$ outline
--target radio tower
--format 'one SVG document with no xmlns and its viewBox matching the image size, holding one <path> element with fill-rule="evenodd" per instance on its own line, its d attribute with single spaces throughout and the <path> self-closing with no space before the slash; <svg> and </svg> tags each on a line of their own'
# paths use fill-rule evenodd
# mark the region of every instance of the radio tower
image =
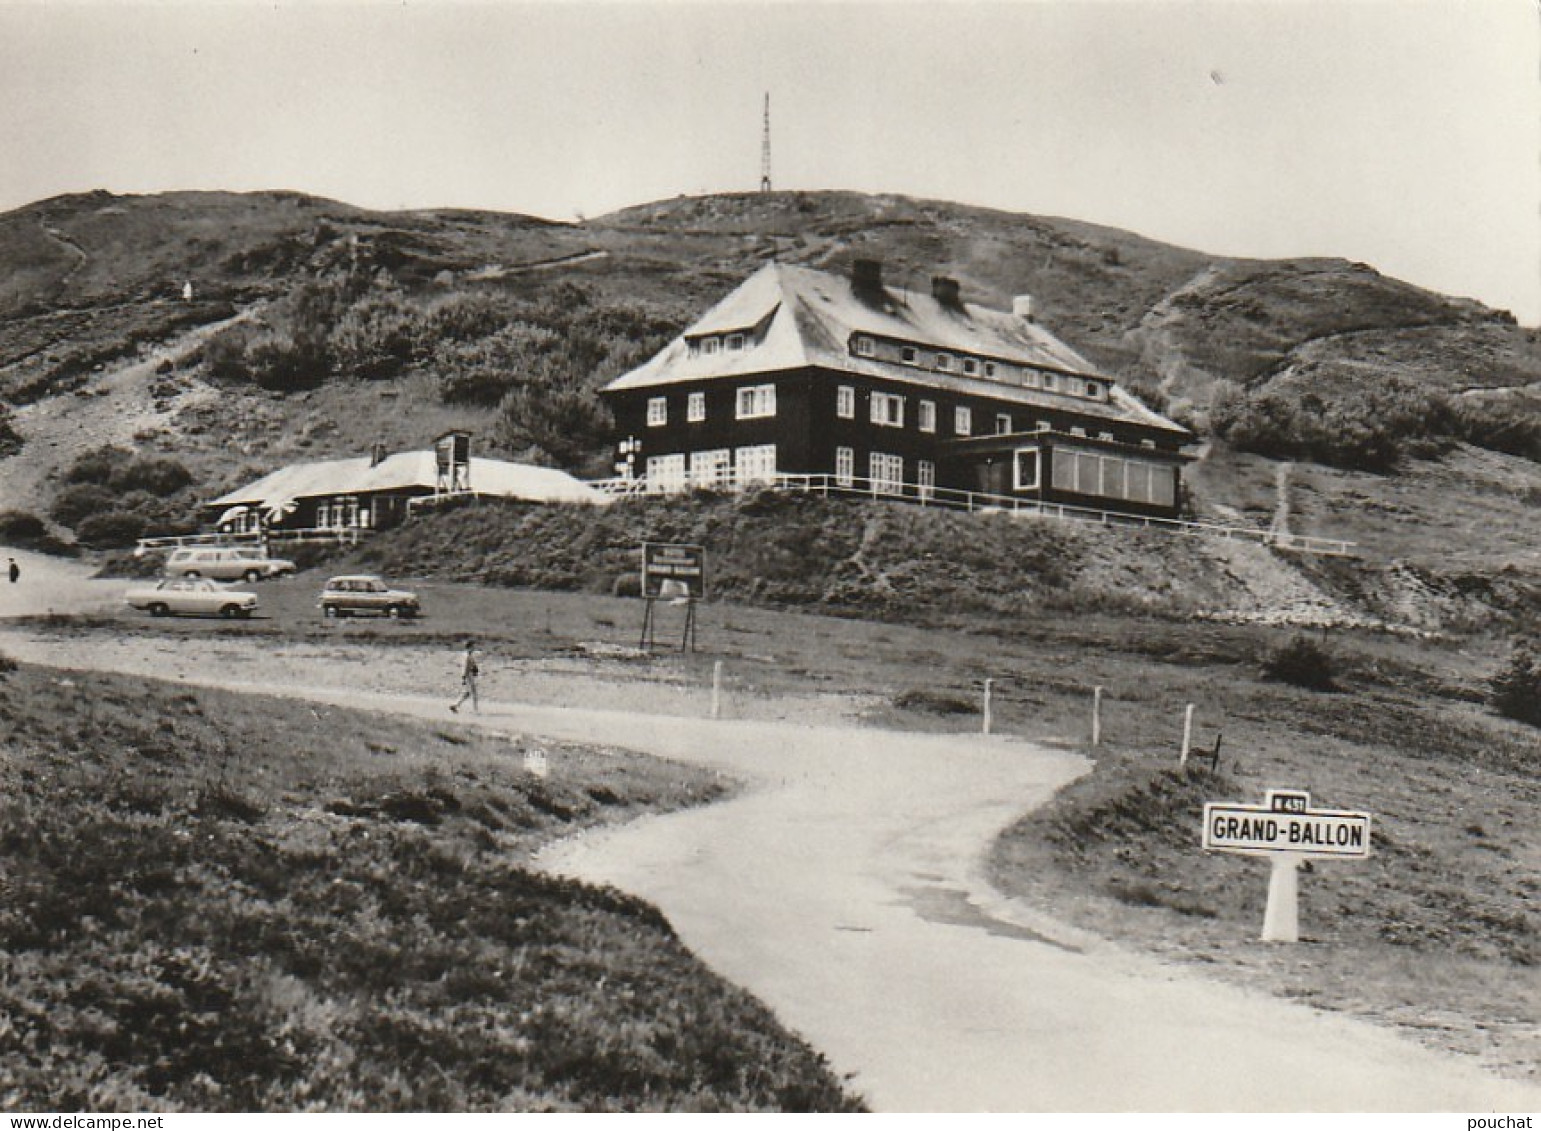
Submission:
<svg viewBox="0 0 1541 1131">
<path fill-rule="evenodd" d="M 764 98 L 763 132 L 762 139 L 762 166 L 760 184 L 760 192 L 772 192 L 771 163 L 770 102 L 770 97 L 767 91 Z"/>
</svg>

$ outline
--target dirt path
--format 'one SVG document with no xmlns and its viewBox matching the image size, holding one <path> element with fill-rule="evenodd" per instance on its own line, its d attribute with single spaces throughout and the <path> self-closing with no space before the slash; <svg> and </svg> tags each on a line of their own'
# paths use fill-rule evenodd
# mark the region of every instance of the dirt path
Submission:
<svg viewBox="0 0 1541 1131">
<path fill-rule="evenodd" d="M 158 399 L 154 391 L 161 379 L 156 370 L 165 362 L 178 363 L 218 331 L 252 318 L 260 307 L 253 306 L 228 319 L 195 327 L 177 338 L 134 359 L 118 363 L 94 378 L 84 395 L 56 395 L 16 409 L 12 421 L 26 443 L 18 454 L 0 459 L 0 507 L 44 513 L 52 492 L 51 482 L 85 452 L 108 444 L 133 449 L 139 445 L 135 437 L 169 421 L 179 410 L 217 398 L 217 390 L 198 381 L 177 381 L 178 393 Z"/>
<path fill-rule="evenodd" d="M 982 852 L 997 829 L 1083 770 L 1079 758 L 1010 740 L 929 736 L 761 721 L 722 721 L 644 713 L 633 689 L 616 686 L 618 711 L 496 702 L 469 722 L 508 732 L 629 747 L 719 768 L 750 783 L 734 800 L 553 846 L 542 859 L 547 868 L 620 886 L 660 905 L 688 944 L 719 971 L 761 996 L 786 1023 L 819 1046 L 876 1108 L 888 1110 L 1256 1110 L 1536 1110 L 1541 1089 L 1484 1076 L 1465 1063 L 1421 1049 L 1384 1030 L 1211 983 L 1083 937 L 993 893 L 978 871 Z M 0 653 L 64 667 L 105 668 L 449 721 L 442 697 L 408 693 L 424 676 L 411 655 L 296 647 L 270 662 L 255 654 L 236 664 L 226 649 L 241 642 L 185 637 L 78 638 L 10 628 L 0 632 Z"/>
</svg>

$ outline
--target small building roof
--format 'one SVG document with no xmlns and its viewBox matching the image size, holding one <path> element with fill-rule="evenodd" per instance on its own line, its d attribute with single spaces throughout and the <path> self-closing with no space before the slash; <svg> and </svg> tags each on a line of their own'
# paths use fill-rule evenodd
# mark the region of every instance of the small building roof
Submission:
<svg viewBox="0 0 1541 1131">
<path fill-rule="evenodd" d="M 437 465 L 434 451 L 415 451 L 392 454 L 376 464 L 367 456 L 291 464 L 206 503 L 209 508 L 242 505 L 272 507 L 312 497 L 423 489 L 432 492 L 437 482 Z M 470 460 L 469 485 L 475 493 L 541 502 L 606 502 L 606 497 L 562 470 L 472 456 Z"/>
<path fill-rule="evenodd" d="M 761 374 L 815 367 L 955 392 L 996 398 L 1048 409 L 1055 408 L 1187 434 L 1187 430 L 1157 414 L 1120 389 L 1093 364 L 1038 323 L 1016 314 L 889 287 L 869 298 L 859 294 L 847 276 L 775 262 L 760 269 L 645 364 L 607 384 L 606 393 L 668 386 L 710 379 L 739 379 Z M 856 355 L 849 345 L 855 333 L 1056 372 L 1099 378 L 1112 386 L 1107 402 L 1089 402 L 997 379 L 927 369 Z M 698 339 L 735 332 L 755 336 L 753 348 L 709 352 L 691 347 Z"/>
</svg>

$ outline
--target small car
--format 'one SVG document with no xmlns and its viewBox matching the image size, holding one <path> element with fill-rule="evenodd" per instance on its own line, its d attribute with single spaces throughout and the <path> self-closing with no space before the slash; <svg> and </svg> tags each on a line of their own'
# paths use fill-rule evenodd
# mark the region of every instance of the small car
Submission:
<svg viewBox="0 0 1541 1131">
<path fill-rule="evenodd" d="M 357 614 L 376 613 L 395 618 L 412 618 L 420 614 L 420 603 L 416 594 L 408 591 L 392 589 L 379 575 L 344 575 L 328 579 L 317 604 L 326 617 L 343 617 Z"/>
<path fill-rule="evenodd" d="M 176 549 L 169 557 L 164 571 L 167 576 L 194 577 L 206 577 L 222 580 L 242 579 L 249 583 L 296 572 L 296 563 L 285 559 L 272 558 L 259 546 L 237 547 L 195 546 Z"/>
<path fill-rule="evenodd" d="M 226 618 L 248 618 L 258 606 L 257 594 L 229 588 L 209 578 L 167 578 L 152 585 L 128 589 L 123 599 L 128 606 L 149 612 L 153 616 L 165 616 L 174 614 L 215 615 Z"/>
</svg>

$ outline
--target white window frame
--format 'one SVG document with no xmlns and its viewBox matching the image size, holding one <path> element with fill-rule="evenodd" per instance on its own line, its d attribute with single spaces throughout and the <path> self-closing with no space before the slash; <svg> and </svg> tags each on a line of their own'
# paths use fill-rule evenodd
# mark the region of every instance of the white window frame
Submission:
<svg viewBox="0 0 1541 1131">
<path fill-rule="evenodd" d="M 667 402 L 667 396 L 649 397 L 646 410 L 647 414 L 646 422 L 648 427 L 656 427 L 666 425 L 668 421 Z"/>
<path fill-rule="evenodd" d="M 837 418 L 854 419 L 856 410 L 856 402 L 855 387 L 847 385 L 837 386 L 836 409 Z"/>
<path fill-rule="evenodd" d="M 874 494 L 903 494 L 903 457 L 897 454 L 873 452 L 869 456 L 869 480 Z"/>
<path fill-rule="evenodd" d="M 737 448 L 734 452 L 734 468 L 736 480 L 739 488 L 752 484 L 773 482 L 777 474 L 777 449 L 775 444 L 764 444 Z"/>
<path fill-rule="evenodd" d="M 915 347 L 909 346 L 903 346 L 900 351 L 901 361 L 910 364 L 914 364 L 918 362 L 918 351 Z"/>
<path fill-rule="evenodd" d="M 960 436 L 970 436 L 972 432 L 972 407 L 959 405 L 954 408 L 954 434 Z"/>
<path fill-rule="evenodd" d="M 862 357 L 874 357 L 876 352 L 875 342 L 871 337 L 864 335 L 857 335 L 854 340 L 853 346 L 855 354 Z"/>
<path fill-rule="evenodd" d="M 663 455 L 648 457 L 645 466 L 645 474 L 648 490 L 655 493 L 669 493 L 683 491 L 688 487 L 689 483 L 686 467 L 686 453 L 671 453 Z"/>
<path fill-rule="evenodd" d="M 972 358 L 963 358 L 961 364 L 962 372 L 966 375 L 975 375 L 978 371 L 978 362 Z"/>
<path fill-rule="evenodd" d="M 733 453 L 731 449 L 714 449 L 689 453 L 689 475 L 691 483 L 697 487 L 710 489 L 731 487 L 733 476 Z"/>
<path fill-rule="evenodd" d="M 919 499 L 929 500 L 935 497 L 936 477 L 936 466 L 934 461 L 921 459 L 916 462 L 916 479 Z"/>
<path fill-rule="evenodd" d="M 728 351 L 742 351 L 745 347 L 745 335 L 741 333 L 733 333 L 726 336 L 726 347 Z"/>
<path fill-rule="evenodd" d="M 840 446 L 835 449 L 834 472 L 836 486 L 847 487 L 853 486 L 854 478 L 855 464 L 853 448 L 846 446 Z"/>
<path fill-rule="evenodd" d="M 951 371 L 953 359 L 949 353 L 943 352 L 939 352 L 935 358 L 935 368 L 939 371 L 947 372 Z"/>
<path fill-rule="evenodd" d="M 995 435 L 1001 435 L 1008 434 L 1013 431 L 1013 419 L 1011 414 L 1007 413 L 995 413 Z"/>
<path fill-rule="evenodd" d="M 905 399 L 903 395 L 875 391 L 871 394 L 869 418 L 871 423 L 885 427 L 904 427 Z"/>
<path fill-rule="evenodd" d="M 720 351 L 721 344 L 720 339 L 716 337 L 708 337 L 703 339 L 701 343 L 703 352 L 707 355 L 713 355 Z"/>
<path fill-rule="evenodd" d="M 706 411 L 705 392 L 690 392 L 687 396 L 687 422 L 700 422 L 706 420 Z"/>
<path fill-rule="evenodd" d="M 735 412 L 736 419 L 753 419 L 774 417 L 776 413 L 776 387 L 773 383 L 763 385 L 747 386 L 736 389 Z"/>
<path fill-rule="evenodd" d="M 917 423 L 920 431 L 930 433 L 936 433 L 936 401 L 923 399 L 918 402 L 917 413 Z"/>
<path fill-rule="evenodd" d="M 997 364 L 991 360 L 984 363 L 984 375 L 988 378 L 995 378 L 997 371 Z"/>
</svg>

